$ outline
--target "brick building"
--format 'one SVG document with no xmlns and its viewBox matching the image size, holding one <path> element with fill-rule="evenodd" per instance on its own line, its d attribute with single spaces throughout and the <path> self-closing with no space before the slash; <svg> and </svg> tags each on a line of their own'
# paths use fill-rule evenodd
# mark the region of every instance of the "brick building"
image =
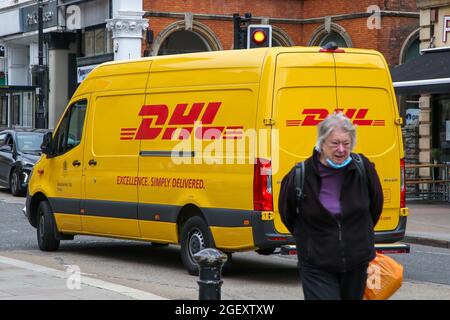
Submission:
<svg viewBox="0 0 450 320">
<path fill-rule="evenodd" d="M 273 28 L 273 44 L 286 46 L 297 45 L 305 46 L 318 45 L 334 40 L 341 46 L 376 49 L 383 53 L 391 66 L 400 64 L 419 53 L 419 14 L 414 0 L 363 0 L 359 1 L 341 0 L 249 0 L 245 1 L 229 0 L 204 0 L 200 1 L 190 0 L 143 0 L 144 17 L 149 18 L 149 31 L 143 46 L 143 55 L 156 55 L 202 51 L 227 50 L 233 48 L 233 13 L 238 13 L 242 16 L 247 12 L 252 13 L 252 24 L 271 24 Z"/>
<path fill-rule="evenodd" d="M 420 11 L 420 43 L 421 55 L 405 64 L 392 69 L 392 76 L 396 93 L 402 96 L 399 100 L 404 102 L 404 108 L 411 114 L 415 114 L 417 119 L 416 128 L 418 142 L 415 147 L 416 157 L 416 162 L 423 164 L 437 161 L 450 163 L 450 0 L 416 0 L 417 6 Z M 419 176 L 428 177 L 432 175 L 429 168 L 422 168 Z M 445 173 L 440 176 L 445 177 Z"/>
</svg>

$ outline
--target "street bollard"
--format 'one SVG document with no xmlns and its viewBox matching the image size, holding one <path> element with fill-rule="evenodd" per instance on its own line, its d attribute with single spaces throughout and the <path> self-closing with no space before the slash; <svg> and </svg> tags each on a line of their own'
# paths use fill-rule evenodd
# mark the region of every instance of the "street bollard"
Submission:
<svg viewBox="0 0 450 320">
<path fill-rule="evenodd" d="M 221 286 L 223 282 L 221 279 L 221 271 L 223 266 L 227 260 L 227 255 L 217 249 L 207 248 L 200 251 L 193 256 L 199 267 L 199 278 L 198 282 L 199 288 L 199 300 L 221 300 Z"/>
</svg>

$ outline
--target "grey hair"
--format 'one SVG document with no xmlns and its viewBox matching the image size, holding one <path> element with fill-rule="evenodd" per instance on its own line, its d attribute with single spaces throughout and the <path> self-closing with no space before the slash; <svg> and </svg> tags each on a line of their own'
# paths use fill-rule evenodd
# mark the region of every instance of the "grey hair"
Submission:
<svg viewBox="0 0 450 320">
<path fill-rule="evenodd" d="M 322 152 L 322 145 L 326 138 L 331 134 L 333 130 L 339 128 L 346 132 L 350 133 L 351 141 L 351 151 L 356 144 L 356 125 L 353 125 L 350 119 L 341 112 L 335 112 L 327 116 L 324 121 L 321 122 L 318 126 L 318 136 L 317 141 L 315 146 L 315 150 L 320 153 Z"/>
</svg>

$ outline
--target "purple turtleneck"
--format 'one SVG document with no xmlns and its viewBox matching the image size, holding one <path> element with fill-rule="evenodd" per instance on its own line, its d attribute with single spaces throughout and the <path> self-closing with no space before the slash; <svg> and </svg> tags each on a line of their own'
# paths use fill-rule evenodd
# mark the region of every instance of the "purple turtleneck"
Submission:
<svg viewBox="0 0 450 320">
<path fill-rule="evenodd" d="M 342 213 L 340 201 L 341 186 L 342 186 L 345 171 L 344 168 L 340 169 L 335 169 L 324 165 L 319 161 L 318 169 L 321 180 L 321 186 L 320 190 L 319 199 L 324 207 L 333 215 L 338 215 Z"/>
</svg>

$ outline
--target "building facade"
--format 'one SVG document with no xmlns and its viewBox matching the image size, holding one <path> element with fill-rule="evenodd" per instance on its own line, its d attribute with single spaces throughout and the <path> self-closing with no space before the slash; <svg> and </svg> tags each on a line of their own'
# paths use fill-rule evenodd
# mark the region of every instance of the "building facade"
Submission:
<svg viewBox="0 0 450 320">
<path fill-rule="evenodd" d="M 450 162 L 450 0 L 417 0 L 417 6 L 420 10 L 420 43 L 421 55 L 414 59 L 392 70 L 394 85 L 397 93 L 403 97 L 399 100 L 404 101 L 404 107 L 409 115 L 416 115 L 418 130 L 418 163 L 429 163 L 434 161 L 445 162 Z M 421 173 L 425 176 L 431 175 L 425 168 Z"/>
<path fill-rule="evenodd" d="M 364 0 L 360 1 L 338 0 L 252 0 L 245 2 L 230 0 L 172 0 L 43 0 L 44 10 L 44 67 L 40 69 L 38 64 L 37 0 L 2 0 L 0 7 L 0 82 L 0 127 L 35 127 L 37 111 L 37 92 L 44 95 L 45 127 L 54 128 L 68 101 L 78 85 L 94 67 L 102 62 L 148 56 L 204 51 L 231 50 L 234 42 L 233 13 L 239 13 L 242 17 L 247 11 L 252 14 L 251 24 L 270 24 L 273 29 L 272 46 L 319 45 L 334 41 L 343 47 L 358 47 L 379 50 L 386 56 L 389 65 L 394 66 L 404 62 L 417 55 L 419 43 L 419 14 L 414 0 Z M 38 70 L 45 74 L 42 91 L 38 91 Z"/>
<path fill-rule="evenodd" d="M 52 0 L 42 1 L 43 8 L 44 50 L 43 68 L 44 78 L 41 91 L 37 91 L 38 85 L 38 1 L 12 0 L 0 1 L 0 20 L 2 24 L 0 31 L 0 127 L 35 127 L 38 110 L 37 93 L 42 92 L 44 100 L 45 127 L 51 129 L 55 127 L 67 103 L 79 84 L 96 65 L 108 61 L 141 57 L 142 39 L 143 31 L 147 29 L 147 20 L 143 19 L 142 0 Z"/>
<path fill-rule="evenodd" d="M 387 58 L 389 65 L 393 66 L 403 62 L 418 54 L 419 36 L 419 14 L 414 0 L 395 1 L 391 0 L 362 1 L 308 0 L 268 0 L 234 1 L 210 0 L 206 1 L 184 0 L 165 1 L 161 0 L 143 0 L 145 15 L 149 20 L 149 28 L 143 50 L 145 56 L 189 52 L 223 50 L 233 49 L 233 13 L 239 13 L 242 17 L 247 12 L 252 13 L 252 24 L 271 24 L 273 29 L 273 46 L 288 46 L 299 45 L 303 46 L 322 45 L 333 40 L 343 47 L 356 47 L 380 50 Z"/>
</svg>

